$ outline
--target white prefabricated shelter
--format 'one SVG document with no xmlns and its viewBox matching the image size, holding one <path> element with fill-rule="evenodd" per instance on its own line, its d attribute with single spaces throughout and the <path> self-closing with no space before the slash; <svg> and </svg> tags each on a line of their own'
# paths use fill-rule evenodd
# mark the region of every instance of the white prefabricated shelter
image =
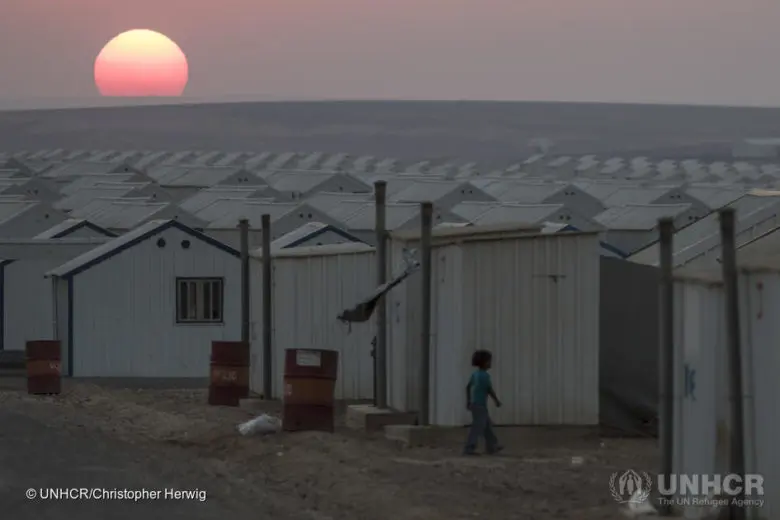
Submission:
<svg viewBox="0 0 780 520">
<path fill-rule="evenodd" d="M 0 282 L 0 350 L 10 350 L 23 351 L 27 340 L 47 339 L 51 337 L 53 317 L 53 296 L 51 282 L 43 277 L 48 271 L 86 252 L 107 242 L 109 237 L 96 238 L 33 239 L 23 240 L 0 240 Z"/>
<path fill-rule="evenodd" d="M 273 390 L 273 398 L 282 398 L 285 350 L 290 348 L 335 350 L 339 352 L 339 370 L 335 393 L 337 399 L 369 399 L 373 397 L 373 378 L 372 341 L 375 334 L 374 319 L 364 323 L 344 324 L 336 318 L 342 311 L 353 306 L 374 292 L 377 286 L 375 248 L 362 243 L 343 244 L 279 249 L 272 252 Z M 252 333 L 250 388 L 255 393 L 263 392 L 262 277 L 263 261 L 262 250 L 252 252 Z"/>
<path fill-rule="evenodd" d="M 457 426 L 468 424 L 470 419 L 463 402 L 463 390 L 471 370 L 470 362 L 473 351 L 482 348 L 491 350 L 495 357 L 493 372 L 494 384 L 505 405 L 496 411 L 494 419 L 497 424 L 532 425 L 596 425 L 599 419 L 599 394 L 598 389 L 600 244 L 596 233 L 537 234 L 535 229 L 508 226 L 483 228 L 441 228 L 433 230 L 431 331 L 430 420 L 432 425 Z M 390 370 L 388 392 L 391 408 L 410 412 L 419 411 L 421 380 L 420 338 L 421 334 L 421 276 L 419 272 L 388 294 L 388 353 Z M 419 248 L 419 233 L 401 232 L 392 235 L 390 256 L 396 264 L 406 250 Z"/>
<path fill-rule="evenodd" d="M 730 409 L 727 348 L 725 326 L 725 298 L 720 277 L 689 275 L 677 277 L 675 291 L 675 358 L 674 472 L 688 474 L 729 474 L 729 445 L 732 428 L 729 418 Z M 768 520 L 777 517 L 780 510 L 780 456 L 776 444 L 780 431 L 780 423 L 776 420 L 780 407 L 777 373 L 780 367 L 777 345 L 780 340 L 780 324 L 776 318 L 780 305 L 780 268 L 761 266 L 741 266 L 738 280 L 742 360 L 746 473 L 763 475 L 763 496 L 746 498 L 763 499 L 763 506 L 755 509 L 753 518 Z M 692 506 L 687 513 L 693 518 L 696 512 Z M 768 263 L 778 264 L 776 257 Z"/>
<path fill-rule="evenodd" d="M 55 295 L 54 338 L 62 341 L 64 374 L 81 377 L 131 377 L 208 378 L 211 340 L 240 340 L 240 256 L 237 251 L 175 220 L 156 220 L 147 223 L 48 272 Z"/>
</svg>

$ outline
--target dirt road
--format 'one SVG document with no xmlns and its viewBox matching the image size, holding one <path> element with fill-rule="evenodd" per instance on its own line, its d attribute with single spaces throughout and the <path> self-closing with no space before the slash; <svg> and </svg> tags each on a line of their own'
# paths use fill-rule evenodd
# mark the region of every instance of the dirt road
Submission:
<svg viewBox="0 0 780 520">
<path fill-rule="evenodd" d="M 159 451 L 151 452 L 143 447 L 112 439 L 104 434 L 82 430 L 67 430 L 49 426 L 25 414 L 0 410 L 0 498 L 5 517 L 20 520 L 64 520 L 77 517 L 84 520 L 125 519 L 189 519 L 193 520 L 222 518 L 229 513 L 234 518 L 270 518 L 264 512 L 272 512 L 260 501 L 235 501 L 215 485 L 213 479 L 202 474 L 197 466 L 179 453 L 169 453 L 161 459 Z M 92 499 L 58 499 L 43 499 L 51 488 L 61 490 L 79 488 L 89 490 Z M 141 500 L 113 500 L 104 498 L 119 490 L 147 491 Z M 195 493 L 174 493 L 177 491 L 195 491 Z M 37 496 L 30 500 L 28 494 Z"/>
<path fill-rule="evenodd" d="M 619 508 L 610 495 L 608 485 L 610 474 L 628 469 L 649 470 L 656 464 L 653 442 L 637 440 L 609 440 L 567 430 L 499 428 L 507 453 L 499 457 L 463 458 L 458 454 L 464 431 L 443 432 L 437 447 L 406 449 L 380 438 L 339 428 L 335 434 L 303 433 L 244 438 L 236 434 L 235 425 L 253 415 L 243 410 L 206 406 L 204 391 L 111 389 L 69 382 L 62 396 L 55 398 L 30 397 L 19 391 L 0 391 L 0 503 L 11 505 L 12 518 L 64 518 L 74 512 L 120 518 L 223 518 L 227 512 L 233 518 L 423 520 L 484 518 L 489 520 L 563 518 L 583 520 L 619 518 Z M 24 497 L 25 489 L 52 487 L 206 490 L 207 500 L 150 500 L 141 502 L 31 501 Z M 582 457 L 582 464 L 572 464 L 572 457 Z"/>
</svg>

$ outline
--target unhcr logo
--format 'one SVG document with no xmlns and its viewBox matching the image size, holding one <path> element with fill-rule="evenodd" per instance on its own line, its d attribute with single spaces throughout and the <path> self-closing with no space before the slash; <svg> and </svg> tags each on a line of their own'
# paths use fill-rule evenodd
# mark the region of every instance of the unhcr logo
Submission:
<svg viewBox="0 0 780 520">
<path fill-rule="evenodd" d="M 638 504 L 646 502 L 650 496 L 652 485 L 652 481 L 648 473 L 644 472 L 637 472 L 633 470 L 628 470 L 621 473 L 616 472 L 612 474 L 609 481 L 609 485 L 612 496 L 618 503 L 625 504 Z"/>
<path fill-rule="evenodd" d="M 657 476 L 656 489 L 661 496 L 660 503 L 673 505 L 706 506 L 724 506 L 732 503 L 741 506 L 762 506 L 764 490 L 762 475 L 749 474 L 742 477 L 731 474 L 722 475 L 718 474 L 673 474 L 666 478 L 662 475 Z M 649 474 L 629 469 L 621 473 L 617 472 L 612 474 L 609 481 L 610 492 L 616 502 L 630 506 L 642 504 L 648 501 L 653 487 L 653 482 Z M 736 499 L 740 495 L 744 495 L 743 499 Z"/>
</svg>

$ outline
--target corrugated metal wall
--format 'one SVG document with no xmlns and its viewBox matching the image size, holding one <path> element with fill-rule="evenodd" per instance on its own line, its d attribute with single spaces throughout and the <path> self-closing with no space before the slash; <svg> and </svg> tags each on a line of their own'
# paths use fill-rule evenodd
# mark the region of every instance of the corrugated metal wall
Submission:
<svg viewBox="0 0 780 520">
<path fill-rule="evenodd" d="M 729 422 L 729 381 L 724 309 L 725 302 L 721 283 L 701 282 L 689 277 L 678 281 L 675 290 L 676 321 L 675 330 L 675 436 L 674 449 L 675 473 L 692 474 L 729 474 L 729 445 L 731 426 Z M 745 406 L 745 441 L 746 473 L 763 475 L 764 495 L 758 498 L 765 500 L 763 506 L 754 510 L 757 519 L 774 519 L 780 507 L 780 452 L 775 448 L 780 433 L 780 404 L 777 373 L 780 368 L 780 357 L 777 346 L 780 341 L 780 324 L 777 319 L 780 309 L 780 270 L 755 269 L 745 268 L 739 278 L 743 371 L 743 402 Z"/>
<path fill-rule="evenodd" d="M 764 482 L 764 505 L 756 511 L 760 519 L 772 519 L 780 516 L 780 452 L 777 448 L 777 443 L 780 438 L 780 381 L 777 376 L 780 371 L 780 319 L 780 269 L 769 270 L 765 269 L 753 270 L 747 269 L 740 278 L 741 320 L 745 393 L 746 449 L 746 472 L 763 475 Z"/>
<path fill-rule="evenodd" d="M 470 370 L 470 356 L 476 348 L 487 348 L 494 352 L 493 380 L 504 406 L 496 411 L 494 419 L 499 424 L 598 424 L 599 280 L 599 243 L 596 234 L 566 234 L 468 241 L 435 247 L 433 254 L 433 320 L 431 392 L 431 422 L 438 425 L 463 425 L 469 422 L 464 400 L 464 389 Z M 412 411 L 419 409 L 420 362 L 420 275 L 415 273 L 405 289 L 391 293 L 389 308 L 391 327 L 390 350 L 390 399 L 392 407 Z M 409 243 L 394 241 L 391 253 L 395 259 Z"/>
<path fill-rule="evenodd" d="M 318 246 L 307 248 L 293 248 L 277 252 L 273 262 L 273 328 L 274 398 L 280 398 L 284 371 L 284 351 L 292 348 L 337 350 L 341 354 L 336 394 L 336 399 L 371 399 L 373 395 L 373 372 L 372 343 L 375 333 L 375 320 L 349 325 L 340 322 L 337 317 L 342 311 L 355 305 L 376 289 L 376 260 L 374 250 L 362 245 L 342 244 L 331 246 Z M 253 261 L 253 293 L 252 392 L 262 393 L 262 261 Z"/>
</svg>

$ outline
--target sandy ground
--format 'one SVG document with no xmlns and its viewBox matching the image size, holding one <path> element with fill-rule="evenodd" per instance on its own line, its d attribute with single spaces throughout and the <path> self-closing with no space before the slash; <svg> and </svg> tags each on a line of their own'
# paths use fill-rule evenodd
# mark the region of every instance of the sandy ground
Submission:
<svg viewBox="0 0 780 520">
<path fill-rule="evenodd" d="M 514 519 L 567 518 L 585 520 L 623 517 L 609 492 L 609 476 L 627 469 L 652 470 L 656 467 L 655 442 L 641 439 L 604 439 L 582 430 L 537 428 L 498 428 L 498 433 L 507 450 L 498 457 L 459 457 L 465 430 L 444 430 L 436 447 L 406 449 L 383 438 L 345 429 L 341 412 L 340 425 L 335 434 L 308 432 L 279 434 L 262 437 L 241 437 L 235 426 L 259 413 L 233 408 L 207 406 L 205 390 L 133 390 L 66 381 L 60 397 L 33 397 L 0 381 L 0 410 L 45 423 L 56 431 L 98 436 L 108 442 L 122 443 L 123 447 L 164 464 L 169 478 L 196 478 L 201 489 L 208 489 L 210 499 L 270 513 L 276 518 L 361 519 Z M 280 405 L 269 402 L 266 412 L 279 415 Z M 572 464 L 572 457 L 583 457 L 582 464 Z"/>
</svg>

